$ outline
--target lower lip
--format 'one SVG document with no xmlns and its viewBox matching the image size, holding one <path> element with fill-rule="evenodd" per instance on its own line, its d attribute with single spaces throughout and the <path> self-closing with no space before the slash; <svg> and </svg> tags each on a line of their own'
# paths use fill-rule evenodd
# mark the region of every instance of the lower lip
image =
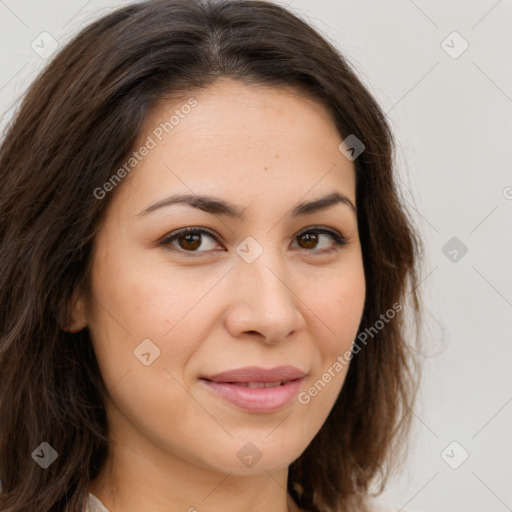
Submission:
<svg viewBox="0 0 512 512">
<path fill-rule="evenodd" d="M 243 409 L 253 412 L 258 412 L 263 413 L 276 411 L 282 408 L 292 401 L 297 394 L 303 380 L 303 377 L 286 383 L 280 386 L 264 388 L 250 388 L 227 383 L 219 383 L 201 379 L 210 389 L 223 398 L 235 405 Z"/>
</svg>

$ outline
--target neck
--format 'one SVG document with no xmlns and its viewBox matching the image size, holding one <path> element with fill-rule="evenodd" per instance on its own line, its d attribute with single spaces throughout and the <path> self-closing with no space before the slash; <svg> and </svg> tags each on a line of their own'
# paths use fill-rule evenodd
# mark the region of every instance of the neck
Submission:
<svg viewBox="0 0 512 512">
<path fill-rule="evenodd" d="M 278 471 L 249 475 L 226 474 L 176 459 L 165 467 L 146 455 L 123 447 L 123 450 L 115 452 L 115 457 L 109 458 L 97 477 L 89 484 L 89 491 L 102 501 L 106 508 L 111 512 L 134 512 L 140 510 L 147 512 L 207 512 L 221 510 L 225 512 L 301 512 L 287 491 L 288 467 Z"/>
</svg>

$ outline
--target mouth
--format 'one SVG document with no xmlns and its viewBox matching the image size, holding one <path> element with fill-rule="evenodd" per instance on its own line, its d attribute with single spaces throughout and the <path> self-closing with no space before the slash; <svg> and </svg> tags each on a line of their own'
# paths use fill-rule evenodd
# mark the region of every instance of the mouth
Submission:
<svg viewBox="0 0 512 512">
<path fill-rule="evenodd" d="M 263 369 L 255 367 L 248 367 L 232 370 L 208 377 L 203 377 L 199 380 L 218 398 L 247 411 L 261 413 L 268 413 L 277 411 L 288 405 L 297 394 L 306 374 L 294 367 L 288 366 L 283 366 L 270 369 Z"/>
<path fill-rule="evenodd" d="M 275 382 L 227 382 L 224 384 L 229 384 L 237 386 L 245 387 L 254 389 L 261 388 L 268 388 L 281 386 L 292 381 L 277 381 Z"/>
</svg>

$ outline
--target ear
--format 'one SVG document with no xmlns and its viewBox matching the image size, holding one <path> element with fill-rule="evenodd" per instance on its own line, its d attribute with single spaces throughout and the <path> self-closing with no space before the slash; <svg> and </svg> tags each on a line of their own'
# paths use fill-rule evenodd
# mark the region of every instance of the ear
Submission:
<svg viewBox="0 0 512 512">
<path fill-rule="evenodd" d="M 67 319 L 67 323 L 62 330 L 67 332 L 74 333 L 78 332 L 85 328 L 87 324 L 87 318 L 86 313 L 85 302 L 81 292 L 76 289 L 72 296 L 71 302 L 70 313 L 70 318 Z"/>
</svg>

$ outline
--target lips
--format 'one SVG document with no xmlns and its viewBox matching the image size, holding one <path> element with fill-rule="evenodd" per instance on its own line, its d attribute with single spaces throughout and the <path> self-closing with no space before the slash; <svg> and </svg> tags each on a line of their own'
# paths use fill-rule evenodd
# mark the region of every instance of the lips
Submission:
<svg viewBox="0 0 512 512">
<path fill-rule="evenodd" d="M 264 369 L 257 367 L 248 367 L 232 370 L 201 378 L 206 387 L 217 396 L 238 407 L 252 412 L 263 413 L 268 413 L 276 411 L 289 404 L 298 392 L 306 374 L 293 366 L 280 366 L 270 369 Z"/>
<path fill-rule="evenodd" d="M 230 382 L 228 383 L 236 386 L 252 388 L 252 389 L 261 388 L 277 387 L 283 385 L 288 381 L 265 382 Z"/>
<path fill-rule="evenodd" d="M 265 369 L 258 367 L 247 367 L 226 371 L 215 375 L 203 377 L 203 379 L 213 382 L 218 382 L 236 384 L 261 383 L 266 384 L 284 383 L 290 381 L 303 378 L 306 374 L 294 366 L 279 366 L 269 369 Z"/>
</svg>

